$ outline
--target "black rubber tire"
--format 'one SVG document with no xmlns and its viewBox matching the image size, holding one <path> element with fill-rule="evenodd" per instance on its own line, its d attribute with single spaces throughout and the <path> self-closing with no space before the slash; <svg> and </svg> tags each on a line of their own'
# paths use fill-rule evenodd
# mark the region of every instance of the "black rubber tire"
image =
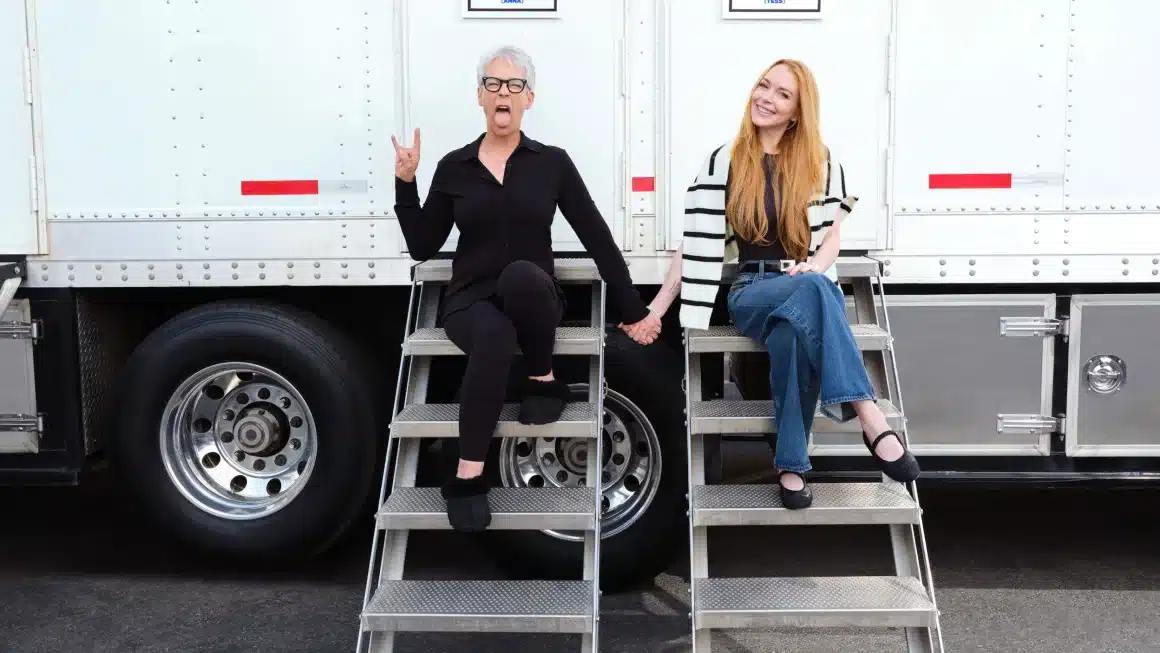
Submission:
<svg viewBox="0 0 1160 653">
<path fill-rule="evenodd" d="M 198 552 L 242 558 L 252 564 L 319 554 L 342 535 L 364 505 L 375 475 L 377 425 L 360 352 L 346 337 L 315 316 L 295 308 L 255 302 L 227 301 L 203 305 L 175 316 L 150 334 L 135 350 L 119 377 L 116 427 L 110 431 L 110 466 L 126 491 L 160 527 Z M 291 503 L 268 517 L 245 521 L 232 521 L 213 516 L 187 501 L 170 480 L 162 463 L 158 435 L 162 411 L 172 392 L 181 382 L 203 367 L 224 361 L 243 361 L 262 365 L 282 375 L 300 391 L 314 417 L 319 438 L 315 466 L 306 487 Z"/>
<path fill-rule="evenodd" d="M 612 537 L 604 536 L 601 545 L 601 590 L 607 593 L 628 591 L 653 582 L 657 575 L 668 569 L 679 552 L 687 552 L 688 528 L 686 512 L 687 457 L 684 418 L 684 394 L 681 388 L 683 362 L 679 353 L 660 341 L 648 346 L 639 346 L 616 328 L 606 336 L 605 376 L 609 388 L 623 394 L 643 411 L 657 433 L 660 449 L 662 470 L 657 492 L 643 514 L 631 526 Z M 514 531 L 489 531 L 491 548 L 500 564 L 515 577 L 576 579 L 582 567 L 583 543 L 560 540 L 540 532 Z M 494 457 L 488 464 L 492 474 L 499 466 Z"/>
</svg>

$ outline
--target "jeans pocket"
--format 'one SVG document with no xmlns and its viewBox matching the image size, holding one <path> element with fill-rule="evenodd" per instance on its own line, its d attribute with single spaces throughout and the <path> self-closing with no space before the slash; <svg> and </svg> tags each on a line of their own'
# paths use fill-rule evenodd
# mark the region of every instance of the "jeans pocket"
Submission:
<svg viewBox="0 0 1160 653">
<path fill-rule="evenodd" d="M 746 272 L 740 274 L 734 279 L 730 285 L 728 292 L 731 295 L 743 288 L 751 282 L 753 278 L 753 273 Z"/>
<path fill-rule="evenodd" d="M 737 299 L 740 294 L 749 284 L 753 279 L 753 273 L 742 273 L 732 281 L 728 289 L 727 296 L 727 307 L 731 315 L 734 310 L 734 306 Z"/>
</svg>

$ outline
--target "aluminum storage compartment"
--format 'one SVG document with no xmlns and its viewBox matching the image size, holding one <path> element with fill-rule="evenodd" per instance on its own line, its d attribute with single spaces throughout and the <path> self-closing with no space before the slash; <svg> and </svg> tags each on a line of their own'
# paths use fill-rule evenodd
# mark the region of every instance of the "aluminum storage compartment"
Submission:
<svg viewBox="0 0 1160 653">
<path fill-rule="evenodd" d="M 1066 453 L 1071 456 L 1160 456 L 1160 334 L 1160 295 L 1076 295 L 1071 300 L 1066 431 Z"/>
<path fill-rule="evenodd" d="M 1055 296 L 1050 294 L 1010 295 L 948 295 L 900 296 L 887 293 L 886 299 L 912 449 L 921 455 L 1047 455 L 1053 426 L 1037 426 L 1038 421 L 1050 421 L 1054 337 L 1037 335 L 1034 329 L 1042 323 L 1049 332 L 1055 316 Z M 814 434 L 814 454 L 866 452 L 865 446 L 845 447 L 833 445 L 850 442 L 848 437 Z M 1007 334 L 1000 333 L 1005 323 Z"/>
<path fill-rule="evenodd" d="M 17 298 L 9 306 L 7 311 L 0 318 L 0 454 L 39 453 L 40 424 L 37 412 L 33 354 L 35 327 L 31 320 L 29 301 Z"/>
</svg>

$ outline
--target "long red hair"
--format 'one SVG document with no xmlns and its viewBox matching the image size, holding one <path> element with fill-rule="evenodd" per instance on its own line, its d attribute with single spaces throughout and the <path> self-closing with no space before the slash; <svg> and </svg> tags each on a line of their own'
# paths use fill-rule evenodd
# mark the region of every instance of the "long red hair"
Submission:
<svg viewBox="0 0 1160 653">
<path fill-rule="evenodd" d="M 813 197 L 821 188 L 827 151 L 820 134 L 819 95 L 815 77 L 803 63 L 790 59 L 781 59 L 764 69 L 751 90 L 731 155 L 731 181 L 730 196 L 726 211 L 729 223 L 738 237 L 748 242 L 765 244 L 769 221 L 765 210 L 764 191 L 767 182 L 762 162 L 764 154 L 758 131 L 751 118 L 750 103 L 760 81 L 774 66 L 785 65 L 796 78 L 798 89 L 798 113 L 795 124 L 787 129 L 781 138 L 774 173 L 780 184 L 774 186 L 778 217 L 778 236 L 788 255 L 797 260 L 807 259 L 811 235 L 807 211 Z"/>
</svg>

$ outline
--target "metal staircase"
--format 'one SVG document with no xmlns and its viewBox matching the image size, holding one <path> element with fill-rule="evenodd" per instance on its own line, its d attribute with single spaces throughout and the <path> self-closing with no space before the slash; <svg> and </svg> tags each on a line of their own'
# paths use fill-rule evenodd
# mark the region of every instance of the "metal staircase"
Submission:
<svg viewBox="0 0 1160 653">
<path fill-rule="evenodd" d="M 419 453 L 424 438 L 457 438 L 458 405 L 426 403 L 432 356 L 464 355 L 436 325 L 441 286 L 451 279 L 451 261 L 435 260 L 415 266 L 387 454 L 361 618 L 358 652 L 392 652 L 396 632 L 537 632 L 582 634 L 581 651 L 591 653 L 597 651 L 600 593 L 598 579 L 602 483 L 572 488 L 493 488 L 488 497 L 493 519 L 488 529 L 527 530 L 571 530 L 584 532 L 584 557 L 582 581 L 454 581 L 410 580 L 403 578 L 409 533 L 414 530 L 450 530 L 439 488 L 415 487 Z M 556 260 L 556 277 L 563 284 L 588 284 L 592 286 L 591 326 L 558 328 L 555 355 L 590 356 L 588 402 L 568 404 L 560 420 L 550 425 L 526 426 L 517 422 L 517 404 L 505 405 L 494 436 L 502 438 L 521 437 L 590 438 L 586 479 L 600 479 L 602 438 L 605 288 L 591 260 Z"/>
<path fill-rule="evenodd" d="M 900 484 L 883 475 L 881 482 L 811 483 L 814 497 L 811 507 L 792 511 L 781 506 L 777 485 L 706 485 L 704 436 L 712 434 L 773 433 L 772 401 L 703 400 L 700 357 L 735 352 L 766 352 L 764 346 L 740 334 L 734 327 L 712 327 L 706 330 L 687 330 L 685 340 L 688 455 L 690 552 L 693 652 L 709 653 L 712 629 L 852 627 L 903 628 L 908 653 L 943 653 L 939 618 L 915 483 Z M 760 578 L 712 578 L 708 572 L 707 530 L 711 527 L 752 526 L 860 525 L 888 526 L 896 571 L 894 576 L 843 576 Z M 840 258 L 836 264 L 840 282 L 853 285 L 854 317 L 850 322 L 884 413 L 905 443 L 909 443 L 878 261 L 861 258 Z M 818 413 L 813 432 L 850 433 L 861 442 L 861 428 L 857 420 L 839 425 Z M 726 283 L 735 275 L 735 268 L 726 271 Z"/>
</svg>

